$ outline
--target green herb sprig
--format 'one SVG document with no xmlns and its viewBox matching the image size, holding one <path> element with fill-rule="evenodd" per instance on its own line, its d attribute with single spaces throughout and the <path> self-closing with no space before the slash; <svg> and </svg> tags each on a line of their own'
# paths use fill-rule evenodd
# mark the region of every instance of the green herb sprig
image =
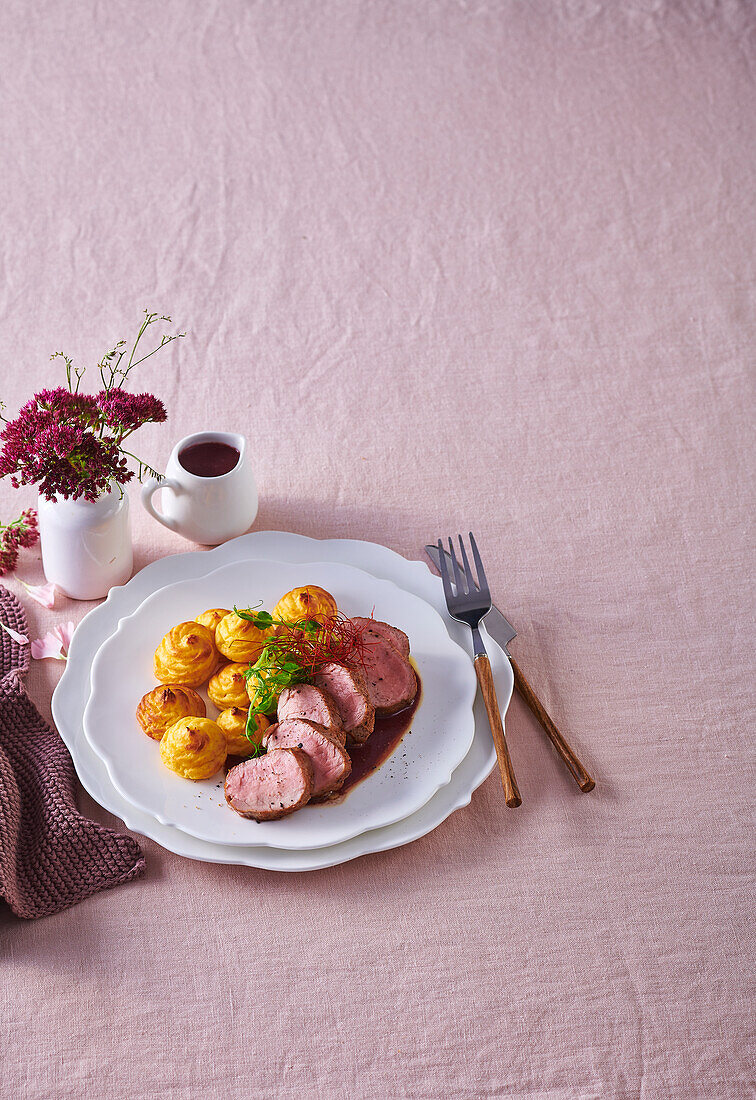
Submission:
<svg viewBox="0 0 756 1100">
<path fill-rule="evenodd" d="M 237 616 L 251 623 L 261 631 L 268 630 L 275 626 L 281 626 L 288 630 L 298 630 L 308 634 L 316 634 L 321 627 L 320 623 L 313 619 L 305 619 L 293 621 L 276 619 L 267 611 L 257 611 L 253 608 L 241 610 L 234 606 L 234 611 Z"/>
<path fill-rule="evenodd" d="M 256 732 L 255 718 L 259 714 L 268 714 L 275 709 L 279 695 L 287 687 L 310 680 L 319 664 L 332 660 L 344 664 L 364 662 L 362 655 L 364 643 L 361 633 L 350 620 L 339 615 L 326 616 L 322 621 L 309 618 L 294 620 L 277 619 L 257 606 L 244 609 L 234 608 L 235 615 L 249 622 L 263 633 L 279 626 L 282 632 L 266 640 L 257 660 L 244 673 L 247 683 L 254 678 L 256 690 L 251 694 L 246 731 L 247 738 L 254 741 Z"/>
<path fill-rule="evenodd" d="M 265 646 L 257 661 L 244 672 L 245 680 L 255 679 L 256 683 L 255 697 L 251 699 L 249 714 L 266 714 L 274 710 L 278 697 L 283 689 L 295 683 L 302 683 L 311 675 L 297 661 L 291 658 L 281 659 L 275 641 Z"/>
<path fill-rule="evenodd" d="M 256 735 L 258 732 L 257 722 L 258 712 L 253 711 L 251 706 L 246 719 L 245 735 L 248 740 L 253 743 L 253 751 L 249 753 L 248 757 L 253 759 L 261 756 L 265 754 L 266 750 L 261 743 L 256 743 Z"/>
</svg>

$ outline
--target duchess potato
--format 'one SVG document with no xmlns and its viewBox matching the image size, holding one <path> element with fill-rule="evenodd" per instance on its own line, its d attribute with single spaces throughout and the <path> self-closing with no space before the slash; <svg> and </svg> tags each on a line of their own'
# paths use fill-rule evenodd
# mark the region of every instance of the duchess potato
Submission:
<svg viewBox="0 0 756 1100">
<path fill-rule="evenodd" d="M 215 639 L 218 649 L 229 661 L 241 663 L 256 662 L 269 636 L 269 631 L 259 629 L 251 622 L 241 617 L 234 612 L 230 612 L 220 620 L 216 628 Z"/>
<path fill-rule="evenodd" d="M 222 711 L 217 720 L 218 724 L 226 736 L 227 748 L 229 755 L 246 756 L 252 753 L 259 745 L 270 724 L 267 718 L 261 715 L 256 716 L 257 729 L 252 740 L 246 737 L 246 727 L 248 716 L 248 710 L 240 707 L 231 707 Z"/>
<path fill-rule="evenodd" d="M 211 633 L 215 640 L 215 632 L 218 624 L 222 618 L 229 614 L 229 609 L 217 608 L 213 608 L 205 611 L 196 617 L 195 621 L 206 627 Z"/>
<path fill-rule="evenodd" d="M 155 653 L 154 660 L 154 668 L 155 678 L 162 683 L 194 688 L 204 683 L 214 671 L 218 663 L 218 655 L 213 636 L 208 628 L 194 621 L 178 623 L 162 639 Z"/>
<path fill-rule="evenodd" d="M 207 686 L 207 693 L 212 702 L 221 710 L 232 707 L 246 707 L 249 701 L 247 693 L 246 680 L 244 674 L 249 666 L 239 663 L 231 663 L 225 665 L 211 677 Z"/>
<path fill-rule="evenodd" d="M 306 585 L 292 590 L 279 599 L 272 613 L 272 618 L 289 622 L 313 619 L 317 621 L 333 616 L 337 611 L 337 605 L 334 597 L 323 588 L 313 585 Z"/>
<path fill-rule="evenodd" d="M 206 718 L 186 717 L 179 720 L 169 727 L 160 743 L 160 753 L 163 763 L 171 770 L 182 777 L 196 781 L 210 778 L 222 768 L 227 756 L 226 735 L 217 723 Z"/>
<path fill-rule="evenodd" d="M 136 717 L 144 732 L 155 740 L 160 741 L 167 729 L 179 719 L 185 717 L 206 717 L 206 707 L 204 701 L 193 689 L 176 685 L 163 685 L 155 688 L 143 696 L 136 710 Z"/>
</svg>

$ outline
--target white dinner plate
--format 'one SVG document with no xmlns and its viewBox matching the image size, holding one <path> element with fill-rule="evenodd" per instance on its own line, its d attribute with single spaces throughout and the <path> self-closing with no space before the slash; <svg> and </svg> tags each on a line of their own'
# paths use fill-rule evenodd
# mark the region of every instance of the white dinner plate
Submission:
<svg viewBox="0 0 756 1100">
<path fill-rule="evenodd" d="M 441 584 L 423 562 L 406 560 L 383 545 L 355 540 L 316 540 L 290 533 L 270 531 L 244 535 L 210 552 L 198 551 L 160 559 L 144 568 L 124 586 L 112 589 L 106 601 L 92 610 L 78 626 L 71 645 L 67 665 L 53 695 L 52 706 L 55 723 L 72 756 L 80 782 L 94 800 L 123 821 L 126 827 L 184 858 L 287 872 L 313 871 L 338 865 L 371 853 L 389 850 L 420 839 L 443 823 L 450 814 L 468 805 L 473 793 L 495 767 L 495 754 L 480 694 L 475 703 L 476 730 L 471 749 L 452 776 L 452 780 L 411 817 L 328 848 L 297 851 L 250 846 L 234 848 L 205 842 L 165 825 L 129 804 L 114 788 L 104 765 L 84 737 L 82 719 L 89 696 L 91 664 L 101 644 L 113 633 L 120 618 L 132 612 L 153 591 L 179 577 L 197 576 L 228 561 L 276 558 L 292 562 L 327 559 L 361 567 L 375 576 L 389 579 L 431 603 L 442 614 L 445 606 Z M 513 691 L 513 674 L 507 656 L 493 639 L 485 638 L 500 702 L 505 714 Z M 463 626 L 448 619 L 447 630 L 459 643 L 470 645 Z"/>
<path fill-rule="evenodd" d="M 473 704 L 478 686 L 470 657 L 451 639 L 438 612 L 425 601 L 392 583 L 350 566 L 324 562 L 302 565 L 268 560 L 233 562 L 205 575 L 167 585 L 146 599 L 132 614 L 121 619 L 115 632 L 101 647 L 92 666 L 90 699 L 83 716 L 87 741 L 106 764 L 113 785 L 135 807 L 153 815 L 158 821 L 211 843 L 309 849 L 341 843 L 362 832 L 392 824 L 416 812 L 444 785 L 468 752 L 474 736 Z M 278 821 L 256 822 L 234 813 L 224 800 L 222 771 L 204 781 L 192 782 L 178 776 L 160 763 L 159 743 L 143 735 L 134 715 L 141 698 L 155 687 L 152 656 L 162 637 L 177 623 L 191 621 L 208 607 L 260 607 L 271 610 L 283 594 L 302 584 L 322 586 L 333 595 L 342 614 L 371 616 L 399 627 L 410 638 L 411 654 L 422 684 L 421 700 L 398 750 L 336 803 L 310 805 Z"/>
</svg>

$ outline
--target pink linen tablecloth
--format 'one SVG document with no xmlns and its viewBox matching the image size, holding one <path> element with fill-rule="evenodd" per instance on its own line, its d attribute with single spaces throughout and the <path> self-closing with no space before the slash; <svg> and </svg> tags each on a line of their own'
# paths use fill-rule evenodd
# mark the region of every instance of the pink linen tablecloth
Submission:
<svg viewBox="0 0 756 1100">
<path fill-rule="evenodd" d="M 557 0 L 550 2 L 331 0 L 117 3 L 6 0 L 0 12 L 0 290 L 2 398 L 12 414 L 35 387 L 59 383 L 53 350 L 90 365 L 150 307 L 170 312 L 191 336 L 141 367 L 133 385 L 164 396 L 170 423 L 137 436 L 141 454 L 161 466 L 178 436 L 209 426 L 237 428 L 252 438 L 262 502 L 256 527 L 377 540 L 412 558 L 431 536 L 475 528 L 496 596 L 520 631 L 512 651 L 599 781 L 595 793 L 581 796 L 518 698 L 506 721 L 524 806 L 507 812 L 495 775 L 442 827 L 416 844 L 319 873 L 290 875 L 187 862 L 146 841 L 147 877 L 33 924 L 0 910 L 4 1098 L 489 1098 L 753 1097 L 753 603 L 752 599 L 754 248 L 756 6 L 746 0 Z M 48 613 L 26 598 L 18 579 L 41 580 L 39 552 L 26 552 L 9 586 L 24 600 L 33 636 L 90 608 L 66 599 Z M 132 491 L 136 566 L 190 547 L 145 517 Z M 45 715 L 60 665 L 35 662 L 27 688 Z M 7 521 L 35 497 L 1 485 L 0 514 Z M 82 793 L 83 812 L 111 826 L 118 823 Z"/>
</svg>

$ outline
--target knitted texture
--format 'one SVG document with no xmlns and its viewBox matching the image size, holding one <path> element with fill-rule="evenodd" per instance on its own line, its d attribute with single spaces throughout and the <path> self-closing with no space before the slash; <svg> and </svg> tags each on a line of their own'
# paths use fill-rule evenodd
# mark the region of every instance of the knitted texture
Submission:
<svg viewBox="0 0 756 1100">
<path fill-rule="evenodd" d="M 27 696 L 20 678 L 29 668 L 29 646 L 16 643 L 5 631 L 0 631 L 0 894 L 18 917 L 33 919 L 59 912 L 94 894 L 141 875 L 145 866 L 139 845 L 131 836 L 123 835 L 83 817 L 76 808 L 74 796 L 74 768 L 67 750 L 56 731 L 46 723 Z M 14 596 L 0 585 L 0 619 L 22 635 L 28 631 L 24 612 Z"/>
</svg>

